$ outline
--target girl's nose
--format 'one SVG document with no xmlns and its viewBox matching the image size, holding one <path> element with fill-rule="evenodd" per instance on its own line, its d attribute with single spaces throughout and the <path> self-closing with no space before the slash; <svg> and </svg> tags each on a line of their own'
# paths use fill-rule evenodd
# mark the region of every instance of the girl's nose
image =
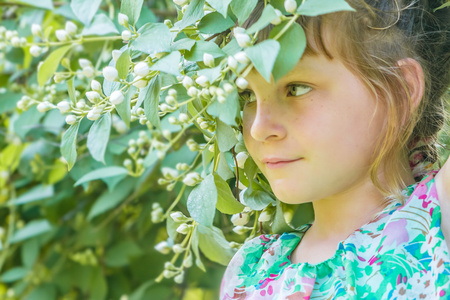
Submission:
<svg viewBox="0 0 450 300">
<path fill-rule="evenodd" d="M 269 101 L 263 99 L 262 98 L 260 102 L 259 99 L 256 104 L 256 108 L 253 114 L 253 120 L 251 124 L 250 133 L 253 139 L 262 142 L 274 141 L 282 139 L 286 136 L 286 129 L 284 119 L 285 121 L 286 113 L 283 117 L 283 113 L 279 103 L 278 105 L 275 101 Z"/>
</svg>

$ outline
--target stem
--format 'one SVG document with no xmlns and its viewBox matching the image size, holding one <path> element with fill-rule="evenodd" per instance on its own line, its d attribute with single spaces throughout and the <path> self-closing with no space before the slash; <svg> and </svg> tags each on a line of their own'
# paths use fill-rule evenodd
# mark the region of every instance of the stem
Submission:
<svg viewBox="0 0 450 300">
<path fill-rule="evenodd" d="M 72 40 L 61 42 L 63 41 L 55 42 L 51 42 L 43 43 L 45 42 L 37 43 L 28 43 L 27 46 L 33 45 L 44 46 L 55 46 L 68 45 L 78 43 L 82 44 L 85 43 L 101 41 L 118 40 L 123 38 L 120 36 L 109 36 L 107 37 L 99 37 L 85 38 L 81 38 L 76 40 Z"/>
<path fill-rule="evenodd" d="M 175 200 L 171 205 L 167 211 L 166 212 L 164 216 L 164 218 L 168 218 L 169 214 L 176 205 L 177 205 L 181 198 L 183 194 L 186 187 L 186 186 L 184 183 L 180 191 L 180 192 Z"/>
<path fill-rule="evenodd" d="M 286 26 L 272 39 L 277 40 L 289 29 L 299 16 L 299 14 L 294 14 L 291 19 L 286 25 Z"/>
<path fill-rule="evenodd" d="M 8 207 L 10 207 L 10 211 L 8 227 L 8 231 L 4 247 L 1 252 L 0 261 L 0 274 L 2 269 L 2 268 L 8 254 L 8 252 L 10 245 L 10 240 L 13 234 L 13 230 L 15 221 L 15 210 L 16 206 L 13 204 Z M 11 182 L 11 199 L 15 199 L 16 197 L 15 190 L 13 185 Z"/>
</svg>

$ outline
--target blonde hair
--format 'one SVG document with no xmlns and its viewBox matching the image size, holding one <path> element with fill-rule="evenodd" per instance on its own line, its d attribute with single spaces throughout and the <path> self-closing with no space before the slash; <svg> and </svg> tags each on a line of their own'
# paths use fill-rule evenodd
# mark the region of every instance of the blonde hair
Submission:
<svg viewBox="0 0 450 300">
<path fill-rule="evenodd" d="M 418 141 L 426 140 L 426 147 L 422 150 L 423 159 L 431 163 L 438 161 L 438 154 L 436 144 L 438 131 L 443 127 L 445 118 L 444 97 L 450 82 L 450 9 L 443 9 L 434 13 L 433 9 L 439 6 L 439 1 L 426 1 L 346 0 L 357 12 L 339 12 L 317 17 L 309 17 L 301 16 L 297 21 L 304 29 L 309 41 L 314 41 L 314 48 L 309 42 L 304 54 L 323 54 L 333 60 L 333 55 L 337 55 L 351 71 L 358 75 L 386 109 L 388 117 L 384 127 L 385 131 L 378 141 L 370 170 L 370 177 L 377 188 L 388 198 L 402 201 L 401 192 L 406 185 L 401 178 L 404 173 L 398 161 L 407 158 Z M 418 106 L 414 104 L 409 93 L 409 88 L 398 62 L 406 58 L 412 58 L 419 63 L 423 71 L 425 83 L 425 92 Z M 264 4 L 260 2 L 252 17 L 243 26 L 248 26 L 257 20 Z M 324 42 L 323 29 L 329 25 L 334 34 Z M 267 38 L 270 28 L 259 34 L 259 41 Z M 380 182 L 378 175 L 380 168 L 384 171 L 384 183 Z"/>
</svg>

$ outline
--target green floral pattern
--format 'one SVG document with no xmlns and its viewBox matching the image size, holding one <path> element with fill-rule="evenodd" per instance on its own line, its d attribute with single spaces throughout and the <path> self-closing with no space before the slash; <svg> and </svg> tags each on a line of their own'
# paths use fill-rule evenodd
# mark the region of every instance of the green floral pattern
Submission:
<svg viewBox="0 0 450 300">
<path fill-rule="evenodd" d="M 244 244 L 231 261 L 223 277 L 220 295 L 220 300 L 231 299 L 251 300 L 262 299 L 297 299 L 301 300 L 324 299 L 450 299 L 450 262 L 449 251 L 441 229 L 441 215 L 434 178 L 437 172 L 433 171 L 419 182 L 406 188 L 403 193 L 408 199 L 402 207 L 400 203 L 393 203 L 384 209 L 377 217 L 354 232 L 346 239 L 340 243 L 333 257 L 317 264 L 302 263 L 292 264 L 289 257 L 311 224 L 306 224 L 294 232 L 259 236 Z"/>
</svg>

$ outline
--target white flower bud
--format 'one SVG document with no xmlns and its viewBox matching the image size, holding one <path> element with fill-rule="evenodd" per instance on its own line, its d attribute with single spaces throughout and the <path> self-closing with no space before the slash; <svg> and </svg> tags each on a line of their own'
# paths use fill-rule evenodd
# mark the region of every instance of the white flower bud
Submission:
<svg viewBox="0 0 450 300">
<path fill-rule="evenodd" d="M 166 103 L 172 106 L 177 106 L 178 104 L 178 103 L 175 98 L 176 97 L 170 96 L 172 95 L 167 95 L 165 98 Z"/>
<path fill-rule="evenodd" d="M 136 76 L 134 79 L 134 81 L 133 86 L 134 86 L 140 89 L 146 87 L 148 85 L 148 81 L 142 78 L 144 77 L 140 76 Z"/>
<path fill-rule="evenodd" d="M 94 91 L 88 91 L 87 93 L 86 91 L 86 96 L 90 102 L 95 103 L 97 103 L 102 99 L 100 94 L 98 92 Z"/>
<path fill-rule="evenodd" d="M 92 67 L 92 63 L 89 60 L 82 58 L 78 60 L 79 64 L 82 69 L 88 67 Z"/>
<path fill-rule="evenodd" d="M 228 65 L 232 70 L 236 70 L 238 65 L 238 61 L 232 56 L 228 56 L 227 61 Z"/>
<path fill-rule="evenodd" d="M 230 83 L 225 83 L 223 86 L 223 88 L 224 90 L 227 95 L 233 92 L 234 90 L 233 84 L 232 86 Z"/>
<path fill-rule="evenodd" d="M 155 249 L 159 252 L 163 254 L 169 254 L 172 248 L 169 245 L 166 241 L 163 241 L 155 245 Z"/>
<path fill-rule="evenodd" d="M 177 95 L 177 91 L 175 89 L 171 88 L 170 90 L 169 88 L 168 95 L 174 97 L 176 100 Z"/>
<path fill-rule="evenodd" d="M 205 130 L 209 127 L 209 123 L 205 121 L 200 123 L 200 127 Z"/>
<path fill-rule="evenodd" d="M 118 15 L 118 21 L 121 26 L 128 27 L 128 25 L 129 19 L 127 15 L 120 13 Z"/>
<path fill-rule="evenodd" d="M 169 123 L 173 125 L 177 125 L 178 124 L 178 120 L 173 116 L 170 116 L 168 119 Z"/>
<path fill-rule="evenodd" d="M 120 50 L 113 50 L 112 52 L 112 56 L 115 62 L 116 61 L 118 60 L 122 53 Z"/>
<path fill-rule="evenodd" d="M 32 45 L 34 46 L 31 46 L 29 51 L 32 56 L 36 57 L 40 56 L 42 52 L 42 48 L 38 47 L 40 46 Z"/>
<path fill-rule="evenodd" d="M 51 103 L 47 102 L 42 102 L 37 105 L 37 110 L 42 113 L 47 111 L 53 108 L 53 105 Z"/>
<path fill-rule="evenodd" d="M 249 227 L 241 226 L 237 226 L 233 228 L 233 231 L 238 234 L 240 235 L 244 234 L 251 229 L 253 228 Z"/>
<path fill-rule="evenodd" d="M 251 46 L 252 46 L 253 42 L 252 43 L 252 39 L 248 34 L 242 33 L 236 33 L 235 36 L 236 40 L 240 47 L 245 48 Z"/>
<path fill-rule="evenodd" d="M 16 32 L 15 32 L 8 30 L 5 32 L 5 36 L 6 40 L 11 40 L 12 38 L 13 37 L 17 35 Z"/>
<path fill-rule="evenodd" d="M 194 85 L 194 81 L 190 78 L 191 77 L 185 76 L 182 81 L 182 83 L 186 90 L 187 89 L 188 89 Z"/>
<path fill-rule="evenodd" d="M 124 30 L 123 32 L 122 30 L 121 36 L 124 41 L 127 41 L 131 39 L 132 35 L 132 33 L 128 30 Z"/>
<path fill-rule="evenodd" d="M 208 87 L 210 84 L 209 79 L 204 75 L 199 76 L 195 81 L 198 84 L 203 87 Z"/>
<path fill-rule="evenodd" d="M 13 47 L 20 47 L 20 38 L 16 36 L 15 36 L 11 38 L 11 43 Z"/>
<path fill-rule="evenodd" d="M 113 104 L 116 105 L 118 105 L 124 101 L 124 96 L 121 91 L 115 91 L 111 93 L 109 101 Z"/>
<path fill-rule="evenodd" d="M 100 82 L 99 82 L 96 80 L 92 80 L 90 85 L 92 90 L 98 92 L 100 92 L 102 88 Z"/>
<path fill-rule="evenodd" d="M 173 110 L 174 109 L 170 106 L 164 103 L 163 102 L 160 106 L 159 104 L 159 107 L 161 111 L 166 113 L 168 112 L 172 112 Z"/>
<path fill-rule="evenodd" d="M 245 52 L 241 51 L 234 55 L 234 58 L 240 63 L 244 65 L 248 65 L 246 64 L 250 63 L 250 59 L 248 57 Z"/>
<path fill-rule="evenodd" d="M 130 168 L 133 164 L 132 160 L 127 158 L 127 159 L 124 160 L 123 164 L 126 168 Z"/>
<path fill-rule="evenodd" d="M 138 63 L 134 66 L 134 73 L 139 76 L 141 76 L 143 77 L 148 75 L 150 71 L 150 69 L 147 63 L 142 61 Z"/>
<path fill-rule="evenodd" d="M 259 222 L 267 222 L 271 220 L 271 213 L 270 215 L 267 211 L 263 210 L 258 219 Z"/>
<path fill-rule="evenodd" d="M 20 39 L 20 47 L 25 47 L 27 46 L 27 42 L 26 38 L 22 37 Z"/>
<path fill-rule="evenodd" d="M 95 72 L 93 68 L 94 67 L 89 66 L 82 69 L 82 71 L 83 75 L 89 78 L 93 77 Z"/>
<path fill-rule="evenodd" d="M 188 0 L 173 0 L 174 3 L 180 6 L 185 6 L 183 5 L 187 4 Z"/>
<path fill-rule="evenodd" d="M 185 235 L 189 233 L 191 227 L 187 224 L 186 223 L 182 223 L 176 230 L 178 233 Z"/>
<path fill-rule="evenodd" d="M 192 267 L 193 263 L 192 255 L 190 251 L 188 255 L 183 261 L 183 265 L 185 268 L 189 268 Z"/>
<path fill-rule="evenodd" d="M 232 215 L 231 220 L 232 224 L 236 226 L 242 226 L 246 225 L 249 221 L 249 215 L 245 213 L 236 214 Z"/>
<path fill-rule="evenodd" d="M 208 53 L 204 53 L 203 56 L 203 61 L 206 66 L 213 68 L 215 66 L 214 62 L 214 58 L 213 55 L 212 55 Z"/>
<path fill-rule="evenodd" d="M 176 168 L 176 169 L 180 171 L 184 171 L 189 169 L 189 165 L 185 163 L 177 163 Z"/>
<path fill-rule="evenodd" d="M 175 253 L 182 253 L 187 249 L 183 248 L 180 244 L 175 244 L 172 248 L 172 249 L 174 252 Z"/>
<path fill-rule="evenodd" d="M 74 122 L 75 124 L 77 120 L 76 116 L 72 115 L 68 115 L 65 119 L 65 122 L 70 125 L 74 124 Z"/>
<path fill-rule="evenodd" d="M 180 274 L 174 277 L 174 282 L 178 284 L 179 284 L 183 283 L 184 277 L 184 272 L 183 270 Z"/>
<path fill-rule="evenodd" d="M 36 36 L 41 36 L 42 33 L 42 29 L 40 25 L 38 24 L 32 24 L 31 29 L 33 35 Z"/>
<path fill-rule="evenodd" d="M 85 99 L 81 99 L 77 102 L 76 106 L 78 109 L 83 110 L 87 106 L 84 100 Z"/>
<path fill-rule="evenodd" d="M 103 69 L 103 75 L 105 79 L 112 82 L 118 79 L 118 72 L 116 68 L 111 66 L 108 66 Z"/>
<path fill-rule="evenodd" d="M 197 96 L 199 92 L 197 88 L 193 86 L 191 86 L 188 90 L 187 92 L 188 96 L 193 97 L 197 97 Z"/>
<path fill-rule="evenodd" d="M 122 134 L 127 132 L 128 130 L 126 123 L 122 120 L 120 120 L 112 125 L 114 126 L 114 127 L 117 132 Z"/>
<path fill-rule="evenodd" d="M 275 13 L 276 13 L 278 17 L 272 20 L 271 23 L 271 24 L 275 25 L 279 25 L 281 23 L 283 14 L 282 13 L 280 10 L 276 9 L 275 8 Z"/>
<path fill-rule="evenodd" d="M 297 8 L 297 4 L 295 0 L 285 0 L 284 5 L 285 9 L 288 13 L 292 13 L 292 14 L 296 12 Z"/>
<path fill-rule="evenodd" d="M 179 223 L 188 221 L 188 219 L 181 211 L 171 212 L 170 216 L 175 222 Z"/>
<path fill-rule="evenodd" d="M 179 116 L 179 121 L 183 123 L 187 123 L 189 119 L 187 114 L 183 113 L 180 113 Z"/>
<path fill-rule="evenodd" d="M 248 154 L 244 152 L 241 152 L 237 154 L 236 157 L 238 167 L 242 169 L 244 168 L 245 161 L 247 160 L 248 156 Z"/>
<path fill-rule="evenodd" d="M 248 87 L 248 83 L 247 80 L 241 77 L 240 77 L 236 79 L 236 83 L 237 87 L 243 90 L 244 90 Z"/>
<path fill-rule="evenodd" d="M 88 112 L 87 117 L 89 120 L 93 121 L 97 120 L 100 116 L 100 114 L 96 113 L 94 113 L 96 112 L 92 110 Z"/>
<path fill-rule="evenodd" d="M 65 30 L 68 34 L 73 36 L 74 35 L 76 34 L 78 29 L 77 25 L 70 21 L 67 21 L 65 25 Z"/>
<path fill-rule="evenodd" d="M 61 30 L 56 30 L 55 33 L 56 36 L 59 41 L 64 42 L 69 40 L 70 39 L 69 35 L 66 30 L 59 29 Z"/>
<path fill-rule="evenodd" d="M 163 175 L 165 178 L 170 180 L 176 178 L 178 175 L 178 171 L 172 168 L 167 167 L 163 167 L 161 170 Z"/>
<path fill-rule="evenodd" d="M 62 101 L 57 104 L 57 108 L 59 109 L 61 113 L 65 113 L 69 111 L 70 109 L 70 103 L 68 101 L 64 100 Z"/>
<path fill-rule="evenodd" d="M 192 173 L 188 173 L 183 180 L 183 183 L 189 186 L 193 186 L 197 184 L 201 179 L 201 175 L 196 172 L 190 172 Z"/>
</svg>

